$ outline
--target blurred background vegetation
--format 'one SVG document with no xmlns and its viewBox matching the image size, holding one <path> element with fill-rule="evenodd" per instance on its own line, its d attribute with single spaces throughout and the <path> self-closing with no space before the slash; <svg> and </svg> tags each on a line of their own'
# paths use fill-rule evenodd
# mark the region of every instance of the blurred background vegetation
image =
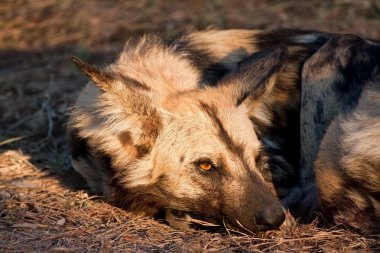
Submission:
<svg viewBox="0 0 380 253">
<path fill-rule="evenodd" d="M 252 28 L 269 29 L 285 27 L 293 27 L 319 29 L 347 33 L 352 32 L 365 36 L 375 37 L 379 35 L 380 5 L 380 0 L 311 0 L 307 1 L 297 0 L 211 0 L 207 1 L 197 0 L 174 1 L 170 0 L 140 0 L 134 1 L 110 0 L 106 1 L 100 0 L 85 1 L 71 0 L 3 0 L 0 4 L 0 48 L 24 50 L 49 48 L 61 46 L 74 46 L 91 47 L 122 43 L 131 36 L 149 32 L 155 32 L 169 38 L 188 30 L 195 29 L 203 29 L 210 26 L 221 28 Z"/>
</svg>

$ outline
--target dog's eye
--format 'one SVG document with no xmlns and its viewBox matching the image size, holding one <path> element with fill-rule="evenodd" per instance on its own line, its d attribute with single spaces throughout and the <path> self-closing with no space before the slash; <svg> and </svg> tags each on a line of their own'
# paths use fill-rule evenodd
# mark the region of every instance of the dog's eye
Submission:
<svg viewBox="0 0 380 253">
<path fill-rule="evenodd" d="M 197 162 L 197 167 L 201 169 L 206 171 L 210 171 L 214 167 L 211 161 L 201 161 Z"/>
</svg>

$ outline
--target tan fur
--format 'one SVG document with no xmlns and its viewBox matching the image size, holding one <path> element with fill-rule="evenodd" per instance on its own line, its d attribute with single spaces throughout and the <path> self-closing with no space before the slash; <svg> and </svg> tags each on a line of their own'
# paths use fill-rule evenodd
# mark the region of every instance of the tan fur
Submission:
<svg viewBox="0 0 380 253">
<path fill-rule="evenodd" d="M 318 152 L 323 159 L 317 159 L 316 164 L 316 168 L 323 168 L 324 173 L 318 173 L 316 179 L 316 184 L 321 186 L 319 189 L 320 193 L 327 199 L 332 199 L 335 193 L 340 191 L 344 188 L 343 179 L 343 175 L 338 171 L 335 168 L 336 153 L 329 150 L 322 149 Z"/>
<path fill-rule="evenodd" d="M 345 79 L 339 67 L 350 63 L 350 44 L 358 40 L 350 36 L 342 36 L 342 46 L 332 53 L 329 43 L 319 44 L 322 34 L 316 33 L 290 35 L 278 34 L 279 40 L 273 40 L 262 31 L 234 30 L 220 31 L 208 30 L 184 35 L 168 46 L 155 36 L 144 36 L 137 45 L 127 45 L 117 61 L 102 71 L 74 58 L 75 63 L 93 81 L 85 87 L 72 110 L 68 128 L 78 132 L 78 138 L 85 141 L 94 156 L 110 158 L 111 171 L 94 166 L 99 173 L 91 171 L 91 156 L 81 156 L 73 160 L 73 167 L 87 180 L 93 191 L 109 193 L 124 207 L 130 210 L 155 215 L 164 209 L 167 221 L 174 227 L 188 230 L 197 215 L 206 220 L 220 223 L 223 218 L 233 227 L 246 226 L 254 231 L 269 229 L 252 222 L 265 206 L 279 210 L 275 196 L 296 215 L 307 221 L 311 220 L 318 204 L 315 187 L 319 189 L 321 208 L 324 214 L 331 215 L 335 221 L 348 223 L 357 228 L 363 224 L 368 231 L 376 231 L 380 212 L 377 194 L 380 188 L 379 117 L 379 94 L 377 84 L 370 85 L 363 93 L 357 107 L 350 115 L 343 115 L 345 105 L 332 87 Z M 280 44 L 285 44 L 290 58 L 281 57 L 246 67 L 244 62 L 252 53 L 273 46 L 272 51 L 278 50 Z M 197 167 L 196 162 L 205 158 L 224 169 L 211 176 Z M 254 85 L 261 77 L 266 81 L 258 85 Z M 316 183 L 314 179 L 314 161 L 316 170 Z M 273 71 L 269 72 L 270 66 L 276 66 Z M 318 46 L 320 51 L 312 55 Z M 268 52 L 263 56 L 270 58 Z M 218 184 L 212 183 L 219 178 Z M 219 216 L 212 215 L 214 210 Z M 277 212 L 278 220 L 282 216 Z"/>
<path fill-rule="evenodd" d="M 166 47 L 161 40 L 154 36 L 144 36 L 136 46 L 125 45 L 125 49 L 121 54 L 119 60 L 114 64 L 110 66 L 111 70 L 117 73 L 121 73 L 137 81 L 146 85 L 155 92 L 153 93 L 154 99 L 160 100 L 161 98 L 165 98 L 171 94 L 191 89 L 196 88 L 199 82 L 200 74 L 197 69 L 192 66 L 185 58 L 186 54 L 185 52 L 174 52 L 176 47 Z M 156 101 L 159 103 L 163 101 Z"/>
<path fill-rule="evenodd" d="M 221 218 L 226 218 L 228 223 L 234 226 L 242 224 L 253 230 L 268 229 L 264 223 L 256 224 L 254 216 L 268 208 L 274 211 L 264 214 L 275 217 L 270 225 L 279 226 L 283 218 L 281 206 L 267 187 L 257 165 L 253 155 L 261 151 L 261 146 L 248 115 L 247 105 L 239 105 L 240 97 L 254 96 L 257 100 L 267 95 L 274 85 L 275 76 L 280 69 L 286 55 L 284 49 L 267 53 L 269 61 L 264 58 L 258 58 L 265 78 L 255 84 L 254 75 L 259 73 L 259 66 L 243 64 L 240 71 L 230 73 L 215 87 L 199 88 L 200 72 L 188 61 L 186 51 L 177 50 L 176 46 L 165 46 L 156 36 L 146 36 L 135 46 L 127 47 L 117 62 L 103 71 L 75 59 L 77 66 L 93 81 L 85 87 L 71 113 L 69 128 L 76 130 L 79 138 L 86 140 L 89 149 L 109 158 L 114 185 L 110 184 L 113 196 L 128 209 L 154 215 L 161 209 L 169 209 L 199 213 L 209 219 L 220 222 Z M 90 167 L 84 167 L 80 159 L 73 159 L 73 167 L 86 178 L 92 188 L 97 183 L 101 185 L 110 183 L 110 177 L 106 177 L 104 182 L 97 182 L 96 174 L 89 171 Z M 219 166 L 220 172 L 212 171 L 210 176 L 204 175 L 196 165 L 202 159 L 209 159 L 215 168 Z M 227 50 L 233 50 L 236 44 L 226 41 Z M 229 52 L 220 49 L 214 56 L 218 57 Z M 212 174 L 219 180 L 218 185 L 209 180 Z M 214 212 L 204 213 L 204 205 L 208 205 Z M 236 57 L 228 58 L 228 64 L 239 61 Z M 243 37 L 252 33 L 241 32 Z M 222 212 L 227 217 L 219 217 Z M 230 31 L 234 35 L 240 32 Z M 219 172 L 222 176 L 216 177 Z"/>
<path fill-rule="evenodd" d="M 259 50 L 258 49 L 253 42 L 255 35 L 259 34 L 262 31 L 256 30 L 246 30 L 232 29 L 230 30 L 221 31 L 215 30 L 210 30 L 194 32 L 184 37 L 184 40 L 188 41 L 198 50 L 203 51 L 207 53 L 212 57 L 215 62 L 222 62 L 230 68 L 234 68 L 238 62 L 245 58 L 254 52 Z"/>
<path fill-rule="evenodd" d="M 338 115 L 329 127 L 322 141 L 315 167 L 317 183 L 319 187 L 319 195 L 323 210 L 333 216 L 336 222 L 348 224 L 361 230 L 370 233 L 378 231 L 380 224 L 380 202 L 376 196 L 380 189 L 380 151 L 379 147 L 380 139 L 380 98 L 379 83 L 375 84 L 371 84 L 364 90 L 357 107 L 349 116 Z M 341 215 L 333 215 L 336 211 Z M 343 210 L 339 207 L 345 207 Z"/>
</svg>

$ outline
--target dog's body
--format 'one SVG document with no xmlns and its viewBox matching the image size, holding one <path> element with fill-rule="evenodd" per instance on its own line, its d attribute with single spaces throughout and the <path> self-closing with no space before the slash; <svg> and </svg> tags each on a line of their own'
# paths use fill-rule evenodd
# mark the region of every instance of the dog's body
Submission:
<svg viewBox="0 0 380 253">
<path fill-rule="evenodd" d="M 333 38 L 327 43 L 305 63 L 302 74 L 301 129 L 301 139 L 303 143 L 301 166 L 306 173 L 315 171 L 321 210 L 326 217 L 333 220 L 337 223 L 342 223 L 358 229 L 365 233 L 380 232 L 380 107 L 380 42 L 367 41 L 352 35 L 341 35 Z M 304 178 L 305 182 L 312 182 L 314 176 L 308 179 Z"/>
<path fill-rule="evenodd" d="M 309 220 L 317 206 L 313 161 L 317 158 L 319 143 L 324 143 L 323 136 L 313 134 L 326 131 L 329 123 L 315 116 L 313 103 L 320 104 L 315 98 L 330 80 L 327 76 L 319 85 L 306 90 L 303 85 L 301 98 L 301 81 L 312 87 L 314 75 L 307 75 L 320 69 L 311 61 L 320 54 L 318 50 L 334 42 L 335 35 L 310 31 L 286 31 L 270 33 L 241 30 L 210 31 L 187 34 L 168 45 L 154 37 L 147 37 L 134 47 L 127 48 L 116 63 L 103 72 L 76 60 L 77 65 L 93 80 L 82 92 L 72 112 L 69 124 L 69 135 L 73 166 L 87 181 L 94 193 L 111 195 L 115 201 L 126 208 L 155 216 L 164 211 L 171 226 L 183 228 L 183 223 L 191 222 L 190 216 L 218 223 L 224 223 L 250 232 L 278 227 L 284 219 L 277 198 L 298 217 Z M 317 163 L 317 176 L 325 173 L 320 161 L 324 160 L 326 148 L 321 148 Z M 329 189 L 325 180 L 317 180 L 319 189 Z M 330 200 L 320 190 L 322 207 Z M 369 174 L 378 173 L 378 159 L 375 163 Z M 370 189 L 379 192 L 378 179 Z M 331 120 L 341 111 L 337 110 L 327 117 Z M 378 202 L 371 201 L 372 206 L 378 213 Z M 312 95 L 310 103 L 304 106 L 305 100 Z M 361 79 L 361 85 L 365 86 L 367 76 Z M 376 72 L 375 63 L 371 62 L 372 72 Z M 341 69 L 330 69 L 336 74 Z M 345 104 L 341 104 L 342 111 L 346 109 Z M 329 96 L 336 91 L 330 89 Z M 302 69 L 305 60 L 307 68 Z M 334 136 L 329 130 L 327 136 Z M 372 104 L 364 107 L 374 108 Z"/>
</svg>

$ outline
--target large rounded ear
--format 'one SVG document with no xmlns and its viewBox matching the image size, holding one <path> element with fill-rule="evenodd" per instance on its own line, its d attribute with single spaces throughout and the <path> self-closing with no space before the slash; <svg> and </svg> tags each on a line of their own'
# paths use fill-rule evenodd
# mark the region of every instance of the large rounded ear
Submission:
<svg viewBox="0 0 380 253">
<path fill-rule="evenodd" d="M 272 90 L 279 72 L 285 64 L 288 57 L 288 52 L 285 46 L 277 46 L 279 47 L 269 48 L 259 52 L 255 53 L 241 62 L 235 70 L 229 73 L 220 80 L 217 85 L 218 89 L 221 89 L 223 93 L 227 93 L 226 95 L 230 97 L 237 106 L 241 105 L 247 98 L 252 98 L 249 100 L 257 100 Z"/>
<path fill-rule="evenodd" d="M 76 129 L 79 137 L 86 140 L 90 147 L 111 158 L 113 167 L 123 169 L 131 162 L 149 154 L 153 147 L 162 127 L 161 109 L 153 100 L 152 92 L 147 86 L 124 74 L 113 70 L 112 67 L 105 71 L 101 70 L 82 61 L 77 58 L 73 57 L 73 60 L 80 70 L 84 72 L 92 82 L 85 87 L 71 111 L 71 115 L 69 123 L 70 128 Z M 136 175 L 140 176 L 140 181 L 150 178 L 150 166 L 145 166 L 145 170 L 140 170 Z"/>
</svg>

